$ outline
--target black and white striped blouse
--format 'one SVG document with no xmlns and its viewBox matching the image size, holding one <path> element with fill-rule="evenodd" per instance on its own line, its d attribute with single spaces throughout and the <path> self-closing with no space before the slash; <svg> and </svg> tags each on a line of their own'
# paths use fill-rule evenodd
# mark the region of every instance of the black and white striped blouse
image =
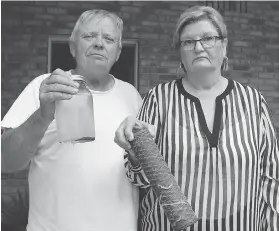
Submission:
<svg viewBox="0 0 279 231">
<path fill-rule="evenodd" d="M 182 84 L 182 78 L 171 82 L 158 85 L 149 91 L 145 97 L 138 118 L 156 126 L 157 130 L 155 140 L 170 169 L 182 190 L 188 199 L 199 219 L 197 223 L 186 230 L 189 231 L 279 231 L 279 157 L 278 144 L 269 109 L 265 100 L 258 91 L 229 79 L 227 89 L 216 98 L 216 104 L 213 133 L 209 132 L 199 99 L 186 92 Z M 171 227 L 145 175 L 140 166 L 132 166 L 126 155 L 126 163 L 127 175 L 131 182 L 144 189 L 145 193 L 140 205 L 141 217 L 140 225 L 142 231 L 172 231 Z"/>
</svg>

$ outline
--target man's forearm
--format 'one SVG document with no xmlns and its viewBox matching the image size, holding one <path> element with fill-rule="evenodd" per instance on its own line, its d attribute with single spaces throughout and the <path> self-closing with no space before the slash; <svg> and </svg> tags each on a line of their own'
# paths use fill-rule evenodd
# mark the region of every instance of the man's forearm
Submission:
<svg viewBox="0 0 279 231">
<path fill-rule="evenodd" d="M 39 109 L 31 115 L 23 124 L 16 128 L 5 131 L 1 137 L 2 151 L 1 149 L 2 155 L 1 164 L 2 172 L 12 172 L 20 170 L 26 167 L 34 155 L 35 151 L 37 150 L 38 146 L 42 139 L 51 121 L 47 121 L 42 118 Z"/>
</svg>

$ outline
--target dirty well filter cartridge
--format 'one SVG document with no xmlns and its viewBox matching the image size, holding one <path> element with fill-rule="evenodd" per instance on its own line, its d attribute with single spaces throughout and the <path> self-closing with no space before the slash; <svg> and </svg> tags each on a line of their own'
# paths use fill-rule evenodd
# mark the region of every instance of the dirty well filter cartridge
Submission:
<svg viewBox="0 0 279 231">
<path fill-rule="evenodd" d="M 186 196 L 182 192 L 179 186 L 167 165 L 157 146 L 153 140 L 153 138 L 147 129 L 136 125 L 133 129 L 134 136 L 134 140 L 130 142 L 131 144 L 132 150 L 137 158 L 146 176 L 149 181 L 152 188 L 156 195 L 160 199 L 160 203 L 163 209 L 165 214 L 168 218 L 171 225 L 175 231 L 180 231 L 192 225 L 197 221 L 197 217 L 188 202 Z"/>
</svg>

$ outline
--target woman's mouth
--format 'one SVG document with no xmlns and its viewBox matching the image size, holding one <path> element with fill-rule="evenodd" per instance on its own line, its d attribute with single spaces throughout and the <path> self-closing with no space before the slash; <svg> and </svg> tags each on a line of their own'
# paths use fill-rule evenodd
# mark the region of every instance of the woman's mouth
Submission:
<svg viewBox="0 0 279 231">
<path fill-rule="evenodd" d="M 206 57 L 198 57 L 194 59 L 192 63 L 200 61 L 206 60 L 210 62 L 208 58 Z"/>
<path fill-rule="evenodd" d="M 206 57 L 198 57 L 194 59 L 194 61 L 198 60 L 207 59 Z"/>
</svg>

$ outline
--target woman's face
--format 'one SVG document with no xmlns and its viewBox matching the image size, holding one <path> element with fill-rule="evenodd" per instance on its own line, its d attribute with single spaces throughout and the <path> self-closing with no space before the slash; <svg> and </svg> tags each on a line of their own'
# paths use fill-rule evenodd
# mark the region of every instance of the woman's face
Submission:
<svg viewBox="0 0 279 231">
<path fill-rule="evenodd" d="M 221 66 L 224 58 L 226 55 L 227 39 L 221 40 L 216 38 L 216 43 L 213 47 L 209 47 L 199 42 L 194 43 L 194 46 L 192 50 L 188 50 L 190 47 L 186 48 L 185 44 L 191 42 L 191 40 L 195 40 L 204 38 L 205 42 L 211 38 L 212 41 L 212 36 L 220 36 L 216 28 L 211 21 L 204 19 L 190 24 L 183 28 L 180 37 L 181 44 L 180 51 L 181 59 L 184 66 L 188 73 L 194 73 L 200 71 L 208 71 L 221 70 Z M 183 44 L 184 40 L 188 41 Z"/>
</svg>

